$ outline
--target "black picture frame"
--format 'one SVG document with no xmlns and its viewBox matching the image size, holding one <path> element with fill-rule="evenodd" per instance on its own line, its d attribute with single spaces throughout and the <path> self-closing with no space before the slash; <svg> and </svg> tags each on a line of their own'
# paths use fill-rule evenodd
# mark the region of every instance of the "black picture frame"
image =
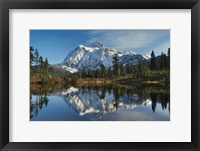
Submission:
<svg viewBox="0 0 200 151">
<path fill-rule="evenodd" d="M 200 84 L 199 76 L 200 74 L 200 52 L 199 54 L 200 46 L 200 4 L 199 0 L 94 0 L 96 1 L 90 0 L 0 0 L 0 123 L 0 148 L 5 151 L 10 150 L 56 150 L 149 150 L 174 151 L 172 150 L 180 151 L 185 150 L 200 151 L 200 111 L 199 113 L 200 105 L 199 101 L 200 95 L 198 92 Z M 121 143 L 113 142 L 97 142 L 93 143 L 89 142 L 88 143 L 78 142 L 69 143 L 69 142 L 64 143 L 60 142 L 49 143 L 45 142 L 44 143 L 34 142 L 35 143 L 27 142 L 9 142 L 9 9 L 191 9 L 191 25 L 192 29 L 191 33 L 192 55 L 191 70 L 192 68 L 191 77 L 191 92 L 192 96 L 190 101 L 192 101 L 192 109 L 191 135 L 192 137 L 191 142 L 173 142 L 175 143 L 167 142 L 160 143 L 158 142 L 149 142 L 131 143 L 125 142 Z"/>
</svg>

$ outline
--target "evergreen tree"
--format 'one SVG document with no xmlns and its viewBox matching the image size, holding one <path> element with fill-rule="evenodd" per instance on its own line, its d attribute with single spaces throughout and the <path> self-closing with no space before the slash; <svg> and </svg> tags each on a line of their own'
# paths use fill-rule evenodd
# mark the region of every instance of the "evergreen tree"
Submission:
<svg viewBox="0 0 200 151">
<path fill-rule="evenodd" d="M 170 69 L 170 48 L 168 48 L 168 53 L 167 57 L 168 69 Z"/>
<path fill-rule="evenodd" d="M 36 49 L 34 54 L 35 56 L 35 62 L 37 71 L 38 71 L 39 59 L 39 54 L 38 49 Z"/>
<path fill-rule="evenodd" d="M 48 60 L 46 57 L 44 64 L 44 69 L 46 73 L 48 70 L 49 65 Z"/>
<path fill-rule="evenodd" d="M 164 68 L 164 55 L 162 51 L 160 58 L 160 70 L 163 70 Z"/>
<path fill-rule="evenodd" d="M 95 76 L 95 71 L 93 70 L 91 70 L 91 77 L 94 78 Z"/>
<path fill-rule="evenodd" d="M 102 64 L 100 65 L 101 77 L 105 77 L 106 73 L 106 69 L 104 65 Z"/>
<path fill-rule="evenodd" d="M 35 56 L 35 61 L 37 67 L 39 63 L 39 54 L 38 49 L 36 49 L 34 54 Z"/>
<path fill-rule="evenodd" d="M 119 58 L 117 52 L 115 55 L 114 53 L 113 60 L 113 71 L 115 76 L 119 76 L 120 74 Z"/>
<path fill-rule="evenodd" d="M 84 78 L 86 77 L 86 72 L 87 71 L 83 70 L 81 72 L 81 77 Z"/>
<path fill-rule="evenodd" d="M 40 55 L 39 60 L 40 71 L 43 71 L 44 67 L 44 63 L 42 55 L 41 57 Z"/>
<path fill-rule="evenodd" d="M 112 70 L 110 66 L 108 69 L 107 75 L 108 77 L 112 77 Z"/>
<path fill-rule="evenodd" d="M 168 67 L 168 63 L 166 54 L 164 54 L 163 57 L 164 69 L 167 69 Z"/>
<path fill-rule="evenodd" d="M 134 70 L 134 67 L 129 61 L 126 65 L 126 73 L 128 74 L 132 74 Z"/>
<path fill-rule="evenodd" d="M 152 51 L 151 55 L 150 66 L 151 71 L 152 70 L 156 70 L 157 68 L 156 55 L 155 57 L 154 51 Z"/>
<path fill-rule="evenodd" d="M 32 69 L 32 65 L 34 61 L 34 57 L 33 53 L 34 49 L 31 45 L 30 48 L 30 66 Z"/>
<path fill-rule="evenodd" d="M 141 77 L 142 75 L 142 69 L 143 71 L 142 67 L 143 65 L 141 64 L 143 64 L 141 60 L 140 60 L 137 66 L 137 77 Z"/>
<path fill-rule="evenodd" d="M 121 64 L 120 65 L 120 73 L 123 77 L 124 76 L 126 75 L 126 71 L 125 67 Z"/>
<path fill-rule="evenodd" d="M 126 65 L 126 73 L 130 74 L 130 64 L 129 61 Z"/>
<path fill-rule="evenodd" d="M 100 70 L 97 68 L 95 72 L 95 78 L 99 78 L 100 76 L 99 77 L 100 73 Z"/>
<path fill-rule="evenodd" d="M 91 75 L 91 69 L 88 69 L 87 77 L 88 76 L 90 79 Z"/>
</svg>

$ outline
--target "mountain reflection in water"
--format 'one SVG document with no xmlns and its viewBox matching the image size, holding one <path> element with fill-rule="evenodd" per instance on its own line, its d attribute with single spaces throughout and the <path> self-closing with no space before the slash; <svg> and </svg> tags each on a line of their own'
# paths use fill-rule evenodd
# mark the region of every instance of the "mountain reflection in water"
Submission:
<svg viewBox="0 0 200 151">
<path fill-rule="evenodd" d="M 166 121 L 170 121 L 170 104 L 169 89 L 161 87 L 144 87 L 130 86 L 126 87 L 110 86 L 102 85 L 104 86 L 84 86 L 80 87 L 72 86 L 67 88 L 61 87 L 53 87 L 55 88 L 39 86 L 31 87 L 30 115 L 31 121 L 101 121 Z"/>
</svg>

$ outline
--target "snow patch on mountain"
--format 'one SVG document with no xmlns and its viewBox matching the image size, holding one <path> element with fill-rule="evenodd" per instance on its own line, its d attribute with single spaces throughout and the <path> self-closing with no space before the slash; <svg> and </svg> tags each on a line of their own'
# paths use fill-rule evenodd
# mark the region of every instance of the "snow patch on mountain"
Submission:
<svg viewBox="0 0 200 151">
<path fill-rule="evenodd" d="M 78 69 L 74 68 L 71 68 L 67 66 L 61 66 L 62 68 L 72 73 L 78 72 Z"/>
<path fill-rule="evenodd" d="M 145 54 L 141 55 L 146 59 L 150 59 L 152 57 L 149 55 Z"/>
<path fill-rule="evenodd" d="M 126 51 L 128 50 L 123 51 L 119 51 L 115 49 L 107 47 L 99 42 L 97 42 L 92 45 L 93 46 L 88 46 L 80 45 L 77 47 L 67 55 L 63 62 L 62 63 L 56 65 L 60 66 L 68 71 L 72 73 L 74 73 L 80 70 L 97 69 L 102 64 L 107 68 L 112 66 L 112 59 L 113 55 L 117 53 L 119 57 L 119 60 L 121 64 L 125 65 L 128 63 L 134 64 L 138 64 L 141 60 L 149 59 L 149 56 L 147 55 L 141 55 L 136 53 L 132 51 Z"/>
</svg>

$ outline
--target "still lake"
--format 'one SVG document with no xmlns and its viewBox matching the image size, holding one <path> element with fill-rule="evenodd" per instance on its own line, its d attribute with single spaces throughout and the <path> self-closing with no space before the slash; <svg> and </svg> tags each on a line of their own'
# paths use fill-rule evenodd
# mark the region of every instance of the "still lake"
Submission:
<svg viewBox="0 0 200 151">
<path fill-rule="evenodd" d="M 30 120 L 33 121 L 170 121 L 170 97 L 169 88 L 158 86 L 153 87 L 131 86 L 108 86 L 104 85 L 98 86 L 59 86 L 55 87 L 45 86 L 35 85 L 37 86 L 31 86 L 30 107 Z"/>
</svg>

